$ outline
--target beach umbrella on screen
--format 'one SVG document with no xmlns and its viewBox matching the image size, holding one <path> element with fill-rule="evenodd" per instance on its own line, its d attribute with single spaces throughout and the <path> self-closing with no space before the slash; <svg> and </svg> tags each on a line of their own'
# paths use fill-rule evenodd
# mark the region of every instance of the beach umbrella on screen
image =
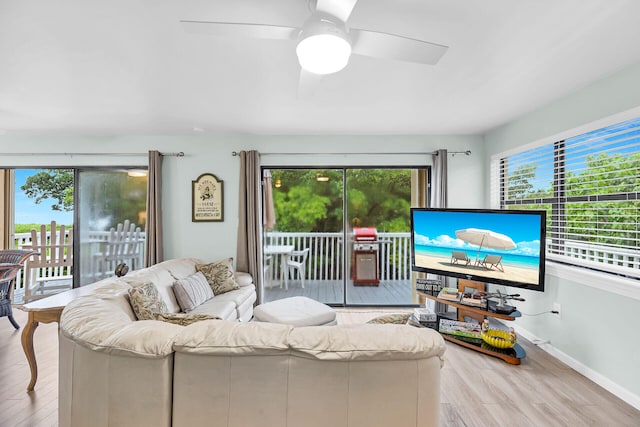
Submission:
<svg viewBox="0 0 640 427">
<path fill-rule="evenodd" d="M 457 238 L 471 244 L 479 246 L 477 257 L 477 261 L 480 257 L 480 252 L 483 247 L 487 248 L 508 250 L 516 248 L 516 244 L 514 242 L 509 236 L 489 230 L 473 228 L 466 228 L 468 229 L 457 230 L 455 233 Z"/>
</svg>

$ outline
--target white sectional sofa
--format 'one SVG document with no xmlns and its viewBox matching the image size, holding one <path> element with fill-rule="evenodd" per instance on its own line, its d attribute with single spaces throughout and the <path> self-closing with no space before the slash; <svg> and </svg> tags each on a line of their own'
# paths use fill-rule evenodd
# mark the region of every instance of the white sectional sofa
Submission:
<svg viewBox="0 0 640 427">
<path fill-rule="evenodd" d="M 135 280 L 150 280 L 157 284 L 164 299 L 171 299 L 170 287 L 161 285 L 194 273 L 197 260 L 171 260 L 126 276 L 127 281 L 109 278 L 94 294 L 74 300 L 64 310 L 60 321 L 59 426 L 224 426 L 228 427 L 277 426 L 381 426 L 437 426 L 439 417 L 440 371 L 445 342 L 435 330 L 399 325 L 349 325 L 298 327 L 261 322 L 238 322 L 251 317 L 246 302 L 256 296 L 242 297 L 254 285 L 245 283 L 236 295 L 214 304 L 217 296 L 207 305 L 226 320 L 204 320 L 185 326 L 154 320 L 137 320 L 129 303 L 127 290 Z"/>
</svg>

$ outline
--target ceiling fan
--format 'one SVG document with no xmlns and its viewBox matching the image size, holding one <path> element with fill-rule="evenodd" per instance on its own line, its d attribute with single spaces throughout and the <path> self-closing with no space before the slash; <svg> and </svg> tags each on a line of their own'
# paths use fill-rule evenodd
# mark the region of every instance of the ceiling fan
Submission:
<svg viewBox="0 0 640 427">
<path fill-rule="evenodd" d="M 296 52 L 302 71 L 301 80 L 305 71 L 317 75 L 325 75 L 340 71 L 347 65 L 351 54 L 431 65 L 435 65 L 449 48 L 441 45 L 398 35 L 361 29 L 349 28 L 346 23 L 358 0 L 310 0 L 311 15 L 301 27 L 278 26 L 261 23 L 215 22 L 182 20 L 185 31 L 222 36 L 245 37 L 261 39 L 273 39 L 297 42 Z"/>
</svg>

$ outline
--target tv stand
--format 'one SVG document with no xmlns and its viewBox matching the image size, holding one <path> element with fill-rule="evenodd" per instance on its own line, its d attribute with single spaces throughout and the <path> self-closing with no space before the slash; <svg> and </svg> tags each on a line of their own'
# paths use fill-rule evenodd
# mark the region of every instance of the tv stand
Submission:
<svg viewBox="0 0 640 427">
<path fill-rule="evenodd" d="M 485 318 L 489 318 L 512 321 L 521 316 L 520 311 L 514 310 L 509 313 L 501 313 L 497 311 L 497 306 L 501 304 L 493 301 L 488 301 L 487 309 L 479 308 L 440 298 L 425 291 L 416 291 L 420 294 L 423 295 L 428 299 L 456 308 L 456 313 L 449 313 L 457 316 L 457 320 L 464 320 L 464 316 L 470 316 L 482 323 Z M 443 338 L 446 340 L 476 351 L 495 357 L 499 358 L 510 364 L 519 365 L 526 354 L 525 350 L 517 343 L 513 348 L 507 349 L 503 349 L 492 347 L 480 340 L 450 335 L 448 334 L 442 334 Z M 465 288 L 472 288 L 484 290 L 485 283 L 463 279 L 458 279 L 458 289 L 463 292 Z"/>
</svg>

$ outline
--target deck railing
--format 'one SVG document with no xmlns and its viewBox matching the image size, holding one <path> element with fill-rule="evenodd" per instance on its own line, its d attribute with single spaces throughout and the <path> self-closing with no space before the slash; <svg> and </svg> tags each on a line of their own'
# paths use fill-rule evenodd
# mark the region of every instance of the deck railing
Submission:
<svg viewBox="0 0 640 427">
<path fill-rule="evenodd" d="M 298 250 L 309 248 L 310 252 L 305 265 L 306 280 L 343 280 L 344 250 L 344 235 L 340 232 L 323 233 L 309 232 L 266 232 L 265 237 L 265 245 L 292 245 Z M 410 232 L 385 233 L 380 231 L 377 238 L 382 242 L 379 247 L 379 279 L 384 280 L 411 280 L 410 243 Z M 634 251 L 622 250 L 608 246 L 573 241 L 565 243 L 565 255 L 579 259 L 638 269 L 640 265 L 640 252 Z M 31 233 L 17 233 L 14 240 L 14 248 L 20 248 L 31 243 Z M 109 231 L 94 231 L 85 238 L 92 240 L 108 240 Z M 271 263 L 272 268 L 267 272 L 267 277 L 272 279 L 279 276 L 279 263 Z M 16 289 L 22 289 L 24 285 L 24 276 L 22 270 L 16 279 Z M 349 247 L 347 256 L 351 256 L 354 241 L 348 236 Z M 548 239 L 547 248 L 552 244 Z M 51 238 L 48 231 L 47 237 Z"/>
<path fill-rule="evenodd" d="M 306 280 L 342 280 L 345 260 L 344 236 L 342 232 L 322 233 L 316 233 L 266 232 L 265 237 L 265 245 L 292 245 L 298 250 L 309 248 L 310 252 L 305 265 Z M 379 279 L 384 280 L 407 280 L 411 279 L 410 262 L 410 232 L 401 232 L 399 233 L 378 233 L 378 238 L 381 242 L 379 248 Z M 272 279 L 279 276 L 279 263 L 271 263 L 272 268 L 268 270 L 267 277 Z M 351 256 L 354 241 L 349 237 L 348 256 Z"/>
<path fill-rule="evenodd" d="M 32 237 L 30 232 L 26 233 L 16 233 L 14 237 L 14 243 L 13 248 L 20 249 L 24 246 L 30 246 L 32 241 Z M 110 231 L 91 231 L 81 240 L 100 241 L 108 241 L 110 233 Z M 15 285 L 14 289 L 23 289 L 25 285 L 24 268 L 19 271 L 15 281 Z M 71 228 L 65 231 L 65 240 L 68 240 L 69 234 L 73 232 Z M 50 243 L 51 234 L 49 230 L 46 234 L 47 238 L 47 243 Z M 70 267 L 70 271 L 60 272 L 56 274 L 73 274 Z M 144 232 L 142 232 L 141 236 L 144 240 Z M 54 274 L 45 274 L 45 276 L 52 275 Z"/>
<path fill-rule="evenodd" d="M 265 237 L 265 245 L 294 245 L 297 251 L 310 247 L 310 253 L 306 262 L 306 280 L 342 280 L 344 257 L 343 233 L 339 232 L 331 233 L 306 233 L 266 232 Z M 382 232 L 378 234 L 378 239 L 383 242 L 380 246 L 379 263 L 379 279 L 384 280 L 411 280 L 411 265 L 410 232 L 388 233 Z M 614 247 L 576 241 L 565 241 L 565 255 L 577 259 L 636 269 L 640 269 L 640 251 L 622 250 Z M 272 268 L 268 270 L 267 278 L 273 279 L 279 275 L 279 263 L 272 263 Z M 353 243 L 349 235 L 349 252 L 350 257 Z M 551 240 L 547 241 L 548 252 L 550 250 Z"/>
<path fill-rule="evenodd" d="M 636 251 L 604 245 L 578 241 L 564 241 L 563 251 L 562 255 L 581 260 L 600 263 L 606 265 L 635 269 L 640 269 L 640 251 Z M 557 249 L 553 251 L 551 239 L 547 239 L 547 253 L 557 253 Z"/>
</svg>

